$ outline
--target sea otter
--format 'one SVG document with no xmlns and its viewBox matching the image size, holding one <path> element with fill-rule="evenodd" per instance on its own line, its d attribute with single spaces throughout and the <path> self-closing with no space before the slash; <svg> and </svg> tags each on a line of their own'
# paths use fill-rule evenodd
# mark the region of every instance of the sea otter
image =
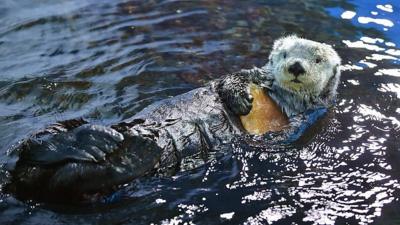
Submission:
<svg viewBox="0 0 400 225">
<path fill-rule="evenodd" d="M 248 114 L 252 109 L 253 97 L 249 91 L 252 84 L 264 88 L 266 94 L 276 103 L 290 120 L 306 111 L 321 107 L 328 107 L 335 97 L 340 74 L 340 58 L 331 46 L 289 35 L 275 41 L 267 63 L 264 67 L 241 71 L 210 82 L 207 86 L 195 89 L 187 93 L 152 104 L 128 120 L 109 126 L 89 124 L 85 119 L 68 120 L 52 125 L 24 140 L 13 149 L 10 162 L 7 166 L 10 173 L 10 182 L 6 185 L 7 190 L 22 198 L 31 198 L 47 201 L 82 201 L 89 194 L 106 192 L 122 184 L 147 175 L 171 175 L 188 165 L 197 166 L 205 162 L 212 152 L 218 151 L 219 147 L 231 141 L 234 136 L 247 134 L 238 117 Z"/>
</svg>

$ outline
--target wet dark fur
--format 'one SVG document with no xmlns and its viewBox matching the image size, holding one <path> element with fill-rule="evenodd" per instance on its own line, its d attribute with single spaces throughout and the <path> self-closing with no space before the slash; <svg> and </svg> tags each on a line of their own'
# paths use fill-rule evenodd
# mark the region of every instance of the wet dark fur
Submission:
<svg viewBox="0 0 400 225">
<path fill-rule="evenodd" d="M 239 72 L 215 81 L 206 86 L 175 97 L 152 104 L 128 120 L 110 126 L 92 125 L 83 119 L 71 120 L 56 123 L 33 135 L 15 147 L 10 156 L 13 160 L 7 165 L 11 175 L 7 190 L 22 198 L 32 198 L 44 201 L 83 201 L 87 195 L 110 192 L 118 186 L 140 177 L 150 175 L 169 176 L 182 169 L 189 169 L 200 165 L 207 161 L 210 153 L 217 151 L 218 146 L 230 141 L 237 134 L 242 134 L 242 128 L 235 113 L 238 109 L 230 110 L 229 106 L 238 107 L 237 101 L 242 102 L 238 96 L 245 91 L 248 78 L 248 74 Z"/>
</svg>

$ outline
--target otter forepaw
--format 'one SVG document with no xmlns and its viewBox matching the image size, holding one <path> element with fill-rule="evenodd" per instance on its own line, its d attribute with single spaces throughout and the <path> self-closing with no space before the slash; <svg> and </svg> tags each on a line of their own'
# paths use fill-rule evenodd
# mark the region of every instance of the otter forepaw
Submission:
<svg viewBox="0 0 400 225">
<path fill-rule="evenodd" d="M 252 107 L 253 97 L 250 93 L 250 90 L 248 86 L 247 90 L 234 93 L 233 98 L 227 101 L 226 103 L 227 105 L 235 114 L 240 115 L 246 115 L 251 111 Z"/>
<path fill-rule="evenodd" d="M 223 101 L 229 110 L 231 110 L 234 114 L 239 115 L 247 115 L 250 111 L 252 107 L 252 103 L 253 99 L 252 95 L 250 93 L 250 83 L 247 77 L 241 76 L 235 74 L 230 76 L 225 77 L 219 84 L 218 91 Z"/>
</svg>

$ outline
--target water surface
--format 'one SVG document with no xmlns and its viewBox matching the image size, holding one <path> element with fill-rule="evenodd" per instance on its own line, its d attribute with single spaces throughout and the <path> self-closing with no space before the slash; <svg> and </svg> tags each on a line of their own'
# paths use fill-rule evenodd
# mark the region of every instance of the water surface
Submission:
<svg viewBox="0 0 400 225">
<path fill-rule="evenodd" d="M 114 203 L 83 206 L 48 205 L 34 202 L 22 202 L 4 193 L 0 193 L 0 224 L 184 224 L 344 224 L 400 224 L 399 180 L 400 176 L 400 120 L 400 48 L 400 28 L 399 3 L 394 0 L 378 3 L 374 1 L 319 1 L 315 0 L 261 1 L 202 1 L 152 0 L 148 1 L 64 0 L 11 1 L 3 0 L 0 6 L 0 161 L 5 162 L 11 146 L 32 132 L 58 120 L 85 117 L 96 123 L 109 124 L 130 117 L 150 103 L 189 91 L 227 73 L 265 64 L 274 39 L 286 34 L 297 34 L 303 37 L 332 44 L 342 57 L 344 63 L 337 104 L 333 113 L 309 133 L 314 139 L 302 147 L 282 148 L 257 141 L 250 145 L 240 141 L 233 142 L 230 152 L 197 169 L 183 172 L 171 178 L 149 179 L 128 184 L 118 193 L 121 200 Z M 2 169 L 1 183 L 7 179 Z"/>
</svg>

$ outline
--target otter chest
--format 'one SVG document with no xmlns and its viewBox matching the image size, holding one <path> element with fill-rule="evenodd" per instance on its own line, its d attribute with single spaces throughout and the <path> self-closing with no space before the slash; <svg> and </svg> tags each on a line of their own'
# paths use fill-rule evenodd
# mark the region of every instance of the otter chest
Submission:
<svg viewBox="0 0 400 225">
<path fill-rule="evenodd" d="M 289 124 L 288 118 L 287 117 L 276 103 L 261 88 L 254 84 L 251 84 L 250 89 L 251 94 L 253 97 L 252 108 L 249 114 L 240 117 L 243 127 L 251 134 L 256 134 L 260 135 L 270 131 L 279 131 Z"/>
</svg>

